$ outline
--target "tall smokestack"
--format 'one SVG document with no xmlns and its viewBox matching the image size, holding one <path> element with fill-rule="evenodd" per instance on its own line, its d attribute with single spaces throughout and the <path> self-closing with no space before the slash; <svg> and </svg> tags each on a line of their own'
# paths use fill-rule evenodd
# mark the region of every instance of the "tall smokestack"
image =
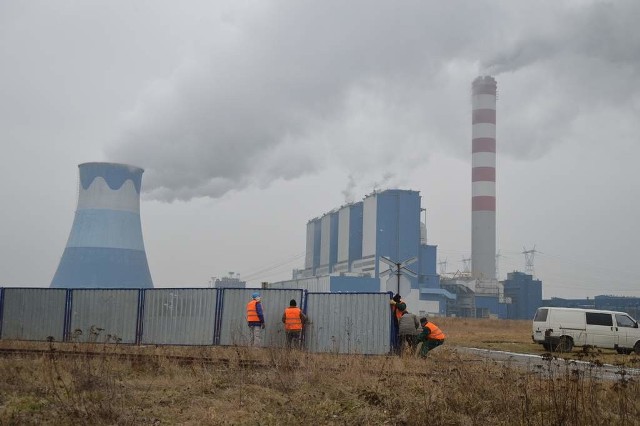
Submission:
<svg viewBox="0 0 640 426">
<path fill-rule="evenodd" d="M 143 169 L 128 165 L 112 163 L 85 163 L 78 166 L 80 178 L 77 208 L 70 235 L 59 265 L 51 284 L 51 288 L 152 288 L 153 286 L 144 247 L 140 217 L 140 194 Z"/>
<path fill-rule="evenodd" d="M 495 188 L 496 174 L 496 102 L 497 84 L 495 79 L 490 76 L 479 76 L 472 82 L 472 255 L 472 277 L 480 279 L 495 280 L 496 228 L 496 192 Z"/>
</svg>

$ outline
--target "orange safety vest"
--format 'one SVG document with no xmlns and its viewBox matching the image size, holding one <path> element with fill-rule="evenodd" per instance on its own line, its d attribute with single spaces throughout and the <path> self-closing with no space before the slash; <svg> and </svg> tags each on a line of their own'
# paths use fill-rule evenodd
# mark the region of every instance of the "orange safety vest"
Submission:
<svg viewBox="0 0 640 426">
<path fill-rule="evenodd" d="M 301 309 L 297 307 L 289 307 L 285 309 L 285 331 L 301 331 L 302 329 Z"/>
<path fill-rule="evenodd" d="M 403 313 L 397 306 L 400 303 L 405 303 L 402 299 L 401 301 L 393 305 L 391 305 L 391 307 L 395 315 L 396 319 L 397 320 L 398 320 L 402 317 Z"/>
<path fill-rule="evenodd" d="M 428 340 L 444 340 L 446 336 L 445 335 L 435 324 L 428 322 L 424 327 L 429 329 L 430 333 L 427 337 Z"/>
<path fill-rule="evenodd" d="M 259 301 L 253 300 L 247 304 L 247 321 L 250 322 L 260 322 L 260 319 L 257 313 L 257 308 L 256 306 L 258 302 Z"/>
</svg>

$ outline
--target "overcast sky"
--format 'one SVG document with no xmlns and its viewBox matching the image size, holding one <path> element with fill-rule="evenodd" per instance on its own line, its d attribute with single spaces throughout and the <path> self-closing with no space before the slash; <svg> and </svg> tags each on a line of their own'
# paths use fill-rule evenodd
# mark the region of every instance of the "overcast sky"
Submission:
<svg viewBox="0 0 640 426">
<path fill-rule="evenodd" d="M 493 74 L 498 82 L 497 133 L 497 229 L 500 277 L 525 267 L 524 248 L 536 248 L 535 273 L 543 282 L 543 297 L 580 297 L 608 294 L 640 296 L 640 181 L 637 163 L 640 156 L 640 2 L 633 0 L 603 1 L 370 1 L 117 1 L 0 1 L 0 135 L 2 166 L 0 170 L 0 286 L 49 286 L 64 249 L 77 207 L 78 163 L 94 161 L 124 162 L 145 168 L 141 212 L 146 251 L 156 287 L 206 286 L 210 279 L 234 272 L 253 284 L 290 278 L 292 268 L 303 267 L 307 221 L 349 201 L 358 201 L 374 189 L 398 188 L 420 190 L 427 215 L 428 243 L 437 245 L 439 261 L 447 260 L 447 273 L 463 269 L 462 259 L 470 256 L 471 81 L 480 74 Z"/>
</svg>

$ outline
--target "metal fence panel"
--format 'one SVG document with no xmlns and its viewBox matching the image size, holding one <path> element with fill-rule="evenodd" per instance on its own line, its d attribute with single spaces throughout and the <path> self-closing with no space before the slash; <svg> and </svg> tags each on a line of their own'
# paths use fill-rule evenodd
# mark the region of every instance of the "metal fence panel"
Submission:
<svg viewBox="0 0 640 426">
<path fill-rule="evenodd" d="M 305 345 L 310 352 L 324 352 L 370 354 L 387 354 L 390 350 L 391 316 L 388 293 L 307 293 L 306 312 L 311 322 L 305 329 Z"/>
<path fill-rule="evenodd" d="M 222 289 L 222 308 L 219 341 L 220 345 L 236 345 L 245 346 L 249 344 L 249 330 L 246 319 L 246 305 L 251 300 L 251 294 L 256 291 L 260 292 L 265 321 L 265 329 L 262 336 L 262 346 L 285 346 L 285 340 L 284 325 L 281 321 L 282 315 L 291 299 L 296 299 L 297 305 L 301 307 L 303 291 L 295 289 L 227 289 Z"/>
<path fill-rule="evenodd" d="M 136 336 L 138 313 L 138 303 L 140 290 L 136 289 L 72 289 L 71 323 L 70 332 L 72 337 L 80 341 L 93 341 L 104 342 L 108 340 L 108 336 L 121 339 L 121 343 L 136 343 Z M 79 329 L 82 333 L 78 334 Z"/>
<path fill-rule="evenodd" d="M 142 336 L 141 342 L 146 344 L 213 345 L 217 289 L 154 289 L 145 291 L 143 313 Z"/>
<path fill-rule="evenodd" d="M 4 295 L 3 322 L 0 338 L 5 339 L 28 340 L 46 340 L 50 337 L 57 341 L 63 341 L 66 294 L 66 290 L 62 289 L 27 288 L 4 288 Z"/>
</svg>

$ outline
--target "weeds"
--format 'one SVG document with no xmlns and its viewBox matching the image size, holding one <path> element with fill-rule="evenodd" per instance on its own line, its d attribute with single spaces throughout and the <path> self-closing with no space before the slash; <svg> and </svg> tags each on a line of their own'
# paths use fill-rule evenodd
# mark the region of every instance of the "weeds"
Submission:
<svg viewBox="0 0 640 426">
<path fill-rule="evenodd" d="M 89 343 L 81 345 L 77 340 L 83 333 L 79 330 L 74 331 L 73 351 L 77 354 L 71 357 L 59 350 L 53 340 L 49 340 L 48 349 L 42 364 L 42 375 L 46 389 L 44 396 L 48 403 L 48 407 L 56 418 L 72 419 L 85 423 L 103 424 L 122 423 L 127 417 L 124 413 L 124 400 L 127 396 L 127 390 L 115 360 L 110 355 L 115 351 L 120 340 L 117 336 L 106 335 L 102 342 L 98 343 L 102 329 L 91 327 Z"/>
<path fill-rule="evenodd" d="M 612 425 L 635 424 L 640 413 L 637 397 L 640 388 L 630 369 L 636 362 L 635 356 L 622 358 L 613 380 L 603 378 L 605 354 L 595 349 L 573 353 L 567 361 L 550 354 L 527 369 L 508 362 L 491 361 L 457 351 L 450 343 L 434 351 L 424 360 L 409 356 L 372 356 L 310 353 L 281 348 L 207 347 L 140 347 L 121 345 L 116 337 L 95 328 L 77 336 L 72 343 L 49 342 L 46 354 L 38 359 L 0 358 L 0 424 L 285 424 L 370 424 L 407 425 L 430 424 L 457 425 L 487 424 L 498 425 Z M 483 324 L 478 322 L 456 329 L 451 321 L 447 326 L 447 334 L 462 340 L 462 332 L 476 332 Z M 173 355 L 201 357 L 190 363 L 171 361 Z M 494 335 L 493 341 L 510 341 L 515 329 L 508 329 L 504 335 Z M 215 364 L 204 362 L 212 359 L 226 360 Z M 495 324 L 486 323 L 495 333 Z"/>
</svg>

